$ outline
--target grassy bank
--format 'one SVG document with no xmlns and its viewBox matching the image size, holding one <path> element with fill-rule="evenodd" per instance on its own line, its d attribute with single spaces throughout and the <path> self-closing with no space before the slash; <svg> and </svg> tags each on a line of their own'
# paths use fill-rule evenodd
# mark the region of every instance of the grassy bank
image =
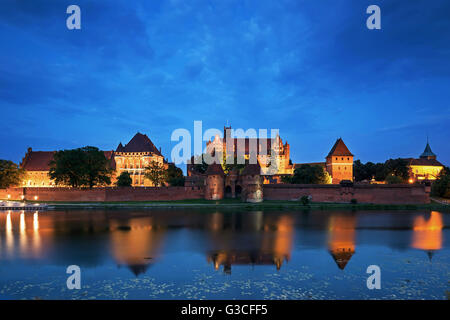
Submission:
<svg viewBox="0 0 450 320">
<path fill-rule="evenodd" d="M 427 204 L 367 204 L 359 203 L 355 204 L 347 203 L 312 203 L 305 205 L 297 201 L 266 201 L 259 203 L 246 203 L 236 199 L 228 199 L 213 201 L 198 199 L 190 200 L 168 201 L 135 201 L 113 202 L 44 202 L 49 205 L 49 209 L 59 210 L 60 209 L 104 209 L 102 208 L 117 209 L 150 208 L 219 208 L 223 209 L 230 208 L 234 208 L 254 210 L 263 209 L 290 209 L 303 210 L 307 209 L 322 210 L 335 210 L 339 209 L 346 210 L 423 210 L 450 211 L 450 206 L 434 202 Z M 32 200 L 27 202 L 33 203 Z"/>
</svg>

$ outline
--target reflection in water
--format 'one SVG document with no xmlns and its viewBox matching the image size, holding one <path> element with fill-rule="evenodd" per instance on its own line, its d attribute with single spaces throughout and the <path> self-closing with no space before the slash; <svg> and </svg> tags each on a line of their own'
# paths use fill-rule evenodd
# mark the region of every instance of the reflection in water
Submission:
<svg viewBox="0 0 450 320">
<path fill-rule="evenodd" d="M 435 251 L 442 248 L 442 237 L 443 221 L 440 212 L 432 211 L 429 218 L 425 220 L 424 216 L 419 216 L 414 219 L 412 246 L 414 248 L 423 250 L 427 251 L 430 261 Z"/>
<path fill-rule="evenodd" d="M 329 234 L 328 247 L 331 254 L 336 263 L 341 270 L 343 270 L 355 252 L 355 236 L 356 216 L 352 215 L 338 215 L 336 216 L 331 216 L 329 222 Z"/>
<path fill-rule="evenodd" d="M 231 221 L 225 221 L 222 214 L 222 220 L 213 215 L 213 221 L 209 225 L 214 227 L 210 229 L 212 242 L 212 248 L 207 255 L 207 261 L 213 264 L 216 271 L 222 266 L 225 273 L 230 275 L 232 265 L 275 265 L 278 271 L 280 269 L 284 261 L 289 261 L 291 253 L 294 231 L 294 225 L 292 216 L 283 215 L 279 217 L 274 221 L 268 217 L 265 219 L 263 212 L 256 212 L 254 213 L 249 213 L 240 219 L 231 219 Z"/>
<path fill-rule="evenodd" d="M 12 211 L 8 211 L 6 218 L 6 251 L 8 256 L 10 256 L 13 254 L 14 250 L 14 238 L 12 229 L 11 212 Z"/>
<path fill-rule="evenodd" d="M 158 257 L 173 252 L 186 252 L 185 259 L 190 260 L 193 252 L 206 254 L 206 259 L 217 270 L 223 267 L 224 272 L 229 274 L 233 265 L 272 265 L 278 270 L 294 256 L 302 258 L 301 248 L 306 247 L 329 252 L 340 270 L 344 270 L 355 252 L 356 242 L 403 248 L 406 242 L 410 247 L 427 251 L 429 255 L 445 246 L 443 232 L 449 216 L 434 211 L 427 215 L 415 212 L 397 213 L 378 213 L 311 212 L 304 214 L 293 212 L 268 212 L 264 211 L 244 212 L 197 212 L 190 210 L 151 210 L 146 211 L 73 211 L 63 212 L 49 211 L 45 213 L 21 211 L 0 212 L 0 260 L 34 259 L 60 265 L 69 265 L 75 262 L 81 266 L 90 266 L 103 264 L 112 259 L 116 265 L 128 267 L 136 276 L 146 272 L 151 264 L 164 262 Z M 298 244 L 294 248 L 294 235 Z M 397 232 L 405 229 L 412 230 L 407 232 Z M 336 268 L 330 259 L 332 270 Z M 163 246 L 165 239 L 170 240 Z M 386 236 L 380 237 L 380 231 Z"/>
<path fill-rule="evenodd" d="M 149 266 L 154 263 L 161 245 L 163 238 L 164 231 L 154 227 L 153 222 L 151 218 L 136 218 L 130 220 L 126 226 L 120 225 L 118 221 L 114 220 L 110 222 L 111 238 L 111 249 L 117 264 L 122 265 L 126 265 L 136 276 L 146 272 Z"/>
</svg>

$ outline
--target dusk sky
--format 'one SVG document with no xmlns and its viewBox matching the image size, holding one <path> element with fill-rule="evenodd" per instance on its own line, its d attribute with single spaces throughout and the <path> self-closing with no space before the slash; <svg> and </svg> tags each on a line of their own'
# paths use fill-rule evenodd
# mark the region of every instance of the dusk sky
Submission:
<svg viewBox="0 0 450 320">
<path fill-rule="evenodd" d="M 282 140 L 290 142 L 292 162 L 323 161 L 337 138 L 341 136 L 357 160 L 379 162 L 398 157 L 418 157 L 424 150 L 428 133 L 432 150 L 443 164 L 450 166 L 450 0 L 383 1 L 279 0 L 275 1 L 217 0 L 86 1 L 0 0 L 0 105 L 1 111 L 0 158 L 20 162 L 28 147 L 38 150 L 57 150 L 93 145 L 105 150 L 115 149 L 120 142 L 126 144 L 137 131 L 147 134 L 168 159 L 174 143 L 170 141 L 171 132 L 179 127 L 193 130 L 193 120 L 203 120 L 203 128 L 222 128 L 228 122 L 234 128 L 279 129 Z M 380 5 L 382 30 L 368 30 L 366 8 L 372 4 Z M 81 30 L 68 30 L 66 9 L 71 3 L 81 7 Z"/>
</svg>

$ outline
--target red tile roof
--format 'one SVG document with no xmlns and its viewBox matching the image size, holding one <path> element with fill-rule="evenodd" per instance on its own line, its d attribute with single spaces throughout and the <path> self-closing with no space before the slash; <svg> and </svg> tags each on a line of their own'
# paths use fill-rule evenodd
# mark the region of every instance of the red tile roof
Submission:
<svg viewBox="0 0 450 320">
<path fill-rule="evenodd" d="M 417 159 L 411 158 L 407 158 L 409 159 L 404 159 L 409 162 L 409 165 L 424 166 L 444 166 L 440 162 L 435 159 L 431 159 L 421 158 Z"/>
<path fill-rule="evenodd" d="M 329 153 L 327 157 L 334 156 L 353 156 L 353 155 L 349 150 L 341 138 L 337 139 L 337 140 L 332 148 Z"/>
<path fill-rule="evenodd" d="M 50 169 L 49 162 L 53 160 L 53 156 L 56 151 L 29 151 L 26 155 L 21 164 L 20 167 L 28 171 L 47 171 Z"/>
<path fill-rule="evenodd" d="M 121 142 L 116 150 L 116 152 L 152 152 L 158 155 L 162 156 L 160 152 L 148 137 L 147 135 L 142 134 L 138 132 L 124 147 Z"/>
<path fill-rule="evenodd" d="M 49 163 L 53 160 L 53 157 L 56 151 L 33 151 L 29 150 L 25 156 L 20 166 L 22 168 L 28 171 L 49 171 L 50 167 Z M 105 156 L 108 160 L 112 160 L 111 163 L 112 168 L 115 169 L 114 151 L 103 151 Z"/>
</svg>

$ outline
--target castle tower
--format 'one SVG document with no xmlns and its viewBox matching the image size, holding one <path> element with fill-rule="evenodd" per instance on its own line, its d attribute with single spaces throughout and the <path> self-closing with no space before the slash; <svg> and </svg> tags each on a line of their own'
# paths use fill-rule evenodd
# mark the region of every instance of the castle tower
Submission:
<svg viewBox="0 0 450 320">
<path fill-rule="evenodd" d="M 348 180 L 353 181 L 353 154 L 349 150 L 341 138 L 339 138 L 335 143 L 326 158 L 326 169 L 332 178 L 332 184 L 339 184 L 343 180 Z"/>
<path fill-rule="evenodd" d="M 243 191 L 242 200 L 246 202 L 250 202 L 255 203 L 263 201 L 263 183 L 262 178 L 260 174 L 261 172 L 261 168 L 259 164 L 248 164 L 244 169 L 241 175 L 242 177 Z"/>
<path fill-rule="evenodd" d="M 219 200 L 224 198 L 224 187 L 225 181 L 224 176 L 224 172 L 220 164 L 212 164 L 208 166 L 208 167 L 205 173 L 206 177 L 205 184 L 205 200 Z"/>
</svg>

